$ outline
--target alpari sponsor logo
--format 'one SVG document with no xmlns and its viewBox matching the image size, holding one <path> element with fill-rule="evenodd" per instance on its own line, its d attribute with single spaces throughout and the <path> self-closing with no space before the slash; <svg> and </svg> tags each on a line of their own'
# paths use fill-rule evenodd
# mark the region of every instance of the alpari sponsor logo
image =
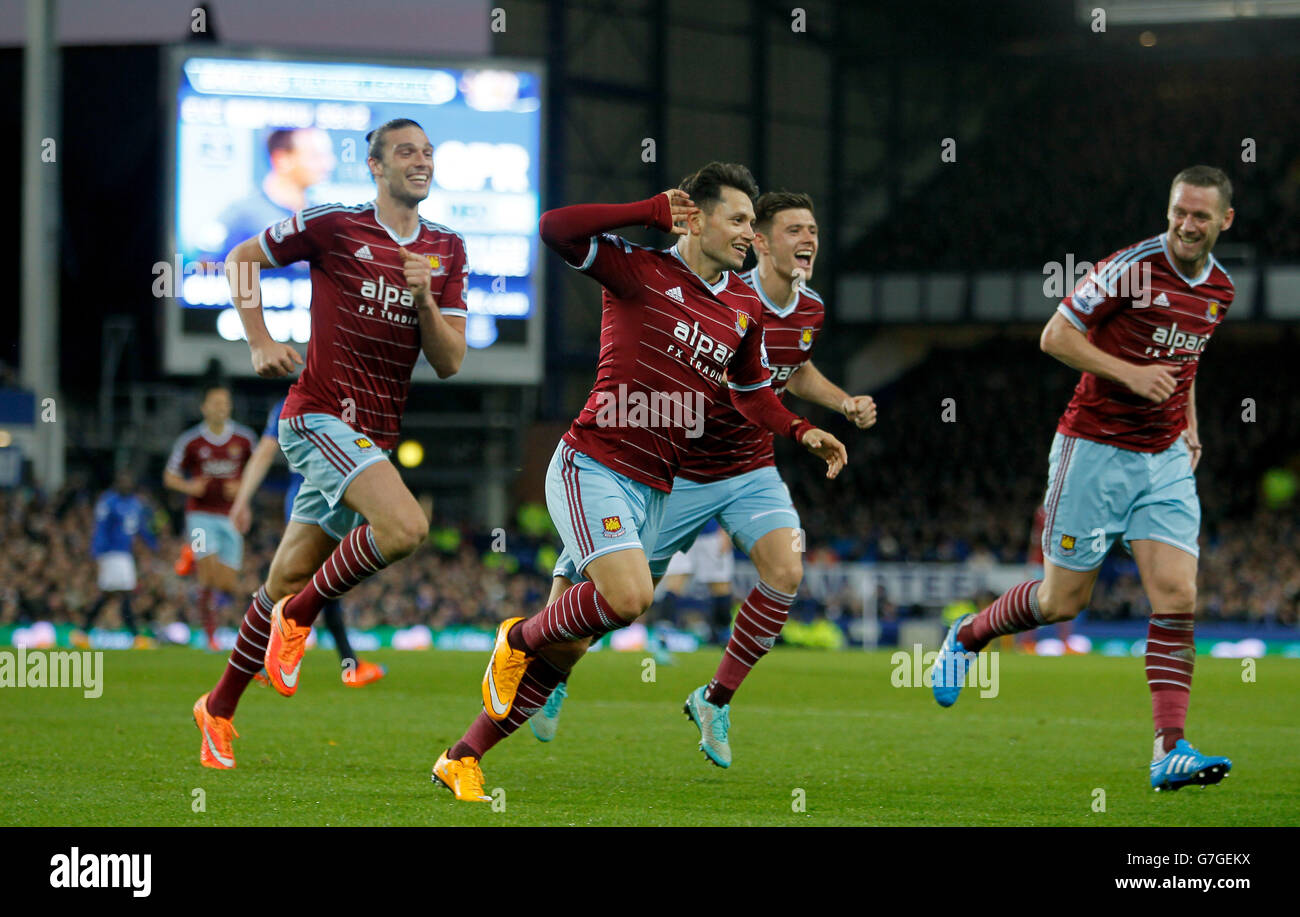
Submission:
<svg viewBox="0 0 1300 917">
<path fill-rule="evenodd" d="M 628 391 L 628 386 L 622 382 L 615 391 L 603 391 L 596 393 L 597 404 L 595 422 L 599 427 L 633 428 L 684 428 L 688 440 L 702 436 L 708 403 L 703 392 Z"/>
<path fill-rule="evenodd" d="M 381 308 L 380 316 L 394 323 L 412 325 L 418 323 L 418 316 L 414 314 L 407 314 L 391 311 L 390 307 L 395 305 L 408 309 L 414 309 L 414 301 L 410 290 L 402 286 L 387 283 L 382 275 L 376 280 L 367 280 L 362 283 L 359 292 L 364 299 L 373 300 L 379 303 Z M 375 315 L 374 307 L 361 302 L 358 306 L 358 311 L 366 315 Z"/>
<path fill-rule="evenodd" d="M 784 365 L 771 367 L 771 383 L 774 390 L 778 395 L 783 391 L 790 377 L 802 367 L 803 363 L 795 365 Z"/>
<path fill-rule="evenodd" d="M 242 466 L 240 460 L 225 459 L 207 459 L 200 462 L 202 471 L 205 476 L 217 478 L 223 478 L 237 476 Z"/>
<path fill-rule="evenodd" d="M 707 378 L 720 383 L 726 367 L 735 353 L 728 345 L 701 331 L 698 321 L 688 325 L 684 320 L 678 320 L 672 335 L 682 346 L 670 344 L 667 349 L 669 355 L 684 360 Z"/>
<path fill-rule="evenodd" d="M 1154 331 L 1151 338 L 1155 346 L 1148 346 L 1145 351 L 1146 355 L 1158 355 L 1173 356 L 1177 351 L 1182 350 L 1189 354 L 1198 354 L 1203 351 L 1209 339 L 1209 335 L 1201 335 L 1178 330 L 1178 325 L 1175 323 L 1168 327 L 1161 326 Z"/>
</svg>

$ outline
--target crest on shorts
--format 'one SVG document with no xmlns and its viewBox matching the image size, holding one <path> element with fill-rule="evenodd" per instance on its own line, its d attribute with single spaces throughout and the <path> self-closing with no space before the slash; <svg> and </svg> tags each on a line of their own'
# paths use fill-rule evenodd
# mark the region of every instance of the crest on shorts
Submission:
<svg viewBox="0 0 1300 917">
<path fill-rule="evenodd" d="M 750 320 L 750 316 L 745 312 L 740 310 L 736 310 L 736 331 L 743 337 L 747 331 Z"/>
<path fill-rule="evenodd" d="M 364 437 L 360 437 L 354 440 L 354 444 L 359 448 L 364 450 L 365 449 L 373 448 L 373 443 L 368 439 Z"/>
<path fill-rule="evenodd" d="M 802 351 L 809 351 L 813 343 L 814 331 L 813 327 L 805 327 L 800 329 L 799 346 Z"/>
<path fill-rule="evenodd" d="M 604 517 L 602 520 L 605 537 L 617 537 L 623 534 L 624 530 L 620 516 L 614 516 Z"/>
<path fill-rule="evenodd" d="M 1075 550 L 1076 540 L 1074 536 L 1066 534 L 1062 534 L 1060 542 L 1061 552 L 1066 555 L 1072 555 Z"/>
</svg>

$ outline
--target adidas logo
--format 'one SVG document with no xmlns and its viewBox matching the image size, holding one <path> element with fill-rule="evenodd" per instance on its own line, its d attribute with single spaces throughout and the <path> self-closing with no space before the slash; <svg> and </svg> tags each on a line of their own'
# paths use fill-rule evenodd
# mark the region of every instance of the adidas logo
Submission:
<svg viewBox="0 0 1300 917">
<path fill-rule="evenodd" d="M 679 303 L 684 303 L 684 298 L 680 286 L 669 289 L 665 294 L 665 295 Z"/>
<path fill-rule="evenodd" d="M 1166 294 L 1162 292 L 1153 300 L 1153 304 L 1157 306 L 1169 306 L 1170 304 Z"/>
<path fill-rule="evenodd" d="M 369 248 L 368 244 L 361 247 L 354 252 L 354 257 L 363 260 L 375 260 Z"/>
</svg>

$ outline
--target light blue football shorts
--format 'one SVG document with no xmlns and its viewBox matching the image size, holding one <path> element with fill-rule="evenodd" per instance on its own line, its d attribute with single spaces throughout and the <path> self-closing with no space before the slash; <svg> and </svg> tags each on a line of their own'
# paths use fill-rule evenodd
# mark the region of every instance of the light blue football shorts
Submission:
<svg viewBox="0 0 1300 917">
<path fill-rule="evenodd" d="M 290 465 L 304 479 L 292 503 L 290 521 L 316 525 L 336 540 L 341 540 L 355 527 L 365 521 L 362 515 L 340 503 L 348 485 L 365 468 L 377 462 L 388 461 L 387 453 L 337 417 L 322 413 L 313 413 L 281 419 L 278 428 L 280 446 Z"/>
<path fill-rule="evenodd" d="M 694 482 L 678 477 L 666 502 L 662 523 L 652 550 L 648 552 L 652 577 L 663 577 L 674 554 L 688 550 L 711 519 L 716 518 L 735 544 L 748 554 L 758 540 L 771 531 L 781 528 L 800 529 L 801 523 L 787 487 L 773 465 L 722 480 L 704 483 Z M 573 579 L 573 563 L 566 550 L 557 563 L 555 575 Z"/>
<path fill-rule="evenodd" d="M 654 547 L 669 494 L 616 472 L 561 440 L 554 454 L 546 474 L 546 498 L 550 516 L 562 539 L 564 549 L 553 574 L 576 581 L 594 558 L 616 551 L 640 547 L 649 558 Z"/>
<path fill-rule="evenodd" d="M 186 512 L 185 521 L 189 541 L 196 559 L 216 554 L 224 566 L 238 571 L 242 565 L 243 539 L 228 516 L 200 511 Z"/>
<path fill-rule="evenodd" d="M 1199 557 L 1200 508 L 1188 447 L 1181 437 L 1161 453 L 1147 453 L 1108 445 L 1057 432 L 1051 447 L 1042 546 L 1045 559 L 1058 566 L 1075 571 L 1089 571 L 1098 568 L 1117 537 L 1128 551 L 1132 540 L 1153 540 L 1168 544 Z"/>
<path fill-rule="evenodd" d="M 651 558 L 651 575 L 662 576 L 675 552 L 688 550 L 710 519 L 716 518 L 738 548 L 748 555 L 756 542 L 771 531 L 782 528 L 800 529 L 801 523 L 787 487 L 775 466 L 768 466 L 721 480 L 704 483 L 694 482 L 678 476 L 666 507 L 664 523 Z"/>
</svg>

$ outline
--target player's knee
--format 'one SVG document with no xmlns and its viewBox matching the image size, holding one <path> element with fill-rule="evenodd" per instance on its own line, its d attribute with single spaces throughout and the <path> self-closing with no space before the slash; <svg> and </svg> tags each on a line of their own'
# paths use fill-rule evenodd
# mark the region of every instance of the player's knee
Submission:
<svg viewBox="0 0 1300 917">
<path fill-rule="evenodd" d="M 1195 583 L 1191 582 L 1174 581 L 1158 583 L 1151 591 L 1150 598 L 1153 612 L 1157 614 L 1192 614 L 1195 610 L 1197 593 Z"/>
<path fill-rule="evenodd" d="M 1076 591 L 1064 591 L 1052 592 L 1040 585 L 1038 592 L 1038 603 L 1040 613 L 1047 623 L 1057 623 L 1072 620 L 1080 614 L 1086 606 L 1090 596 Z"/>
<path fill-rule="evenodd" d="M 774 589 L 787 594 L 792 594 L 796 593 L 801 583 L 803 575 L 803 567 L 801 559 L 798 555 L 794 555 L 763 571 L 761 579 Z"/>
<path fill-rule="evenodd" d="M 430 524 L 419 508 L 415 507 L 414 511 L 400 513 L 380 524 L 375 534 L 377 543 L 386 560 L 390 563 L 410 555 L 427 539 Z"/>
<path fill-rule="evenodd" d="M 613 614 L 629 624 L 650 608 L 653 602 L 653 588 L 647 583 L 642 585 L 632 584 L 621 584 L 608 594 L 602 593 L 602 597 L 606 602 Z"/>
</svg>

